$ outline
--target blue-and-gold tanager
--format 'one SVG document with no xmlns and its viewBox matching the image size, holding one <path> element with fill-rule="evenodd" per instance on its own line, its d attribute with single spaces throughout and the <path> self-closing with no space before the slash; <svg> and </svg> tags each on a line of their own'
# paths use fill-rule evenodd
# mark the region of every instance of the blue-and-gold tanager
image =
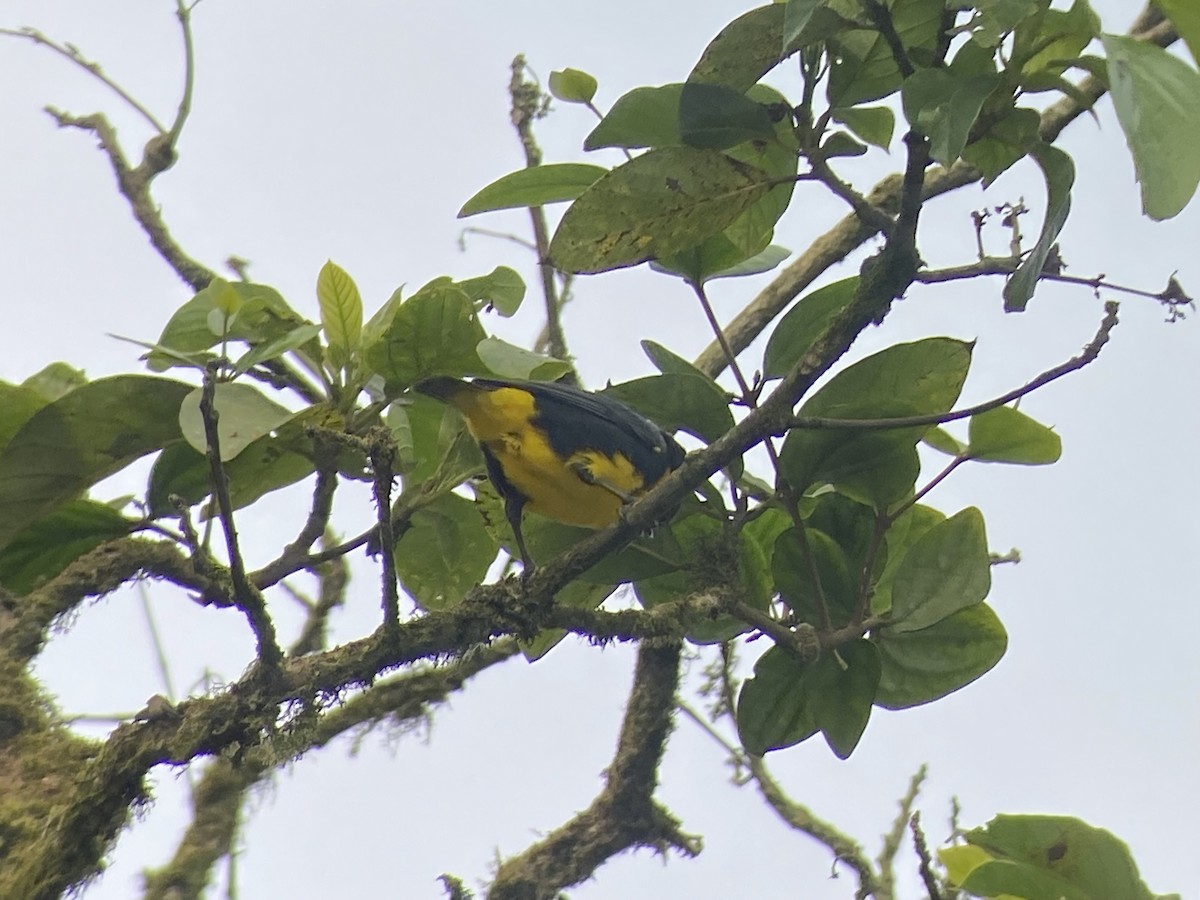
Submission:
<svg viewBox="0 0 1200 900">
<path fill-rule="evenodd" d="M 464 417 L 468 430 L 481 447 L 490 479 L 501 496 L 527 574 L 534 568 L 520 526 L 526 508 L 562 523 L 601 528 L 617 520 L 621 507 L 643 493 L 684 460 L 684 449 L 662 428 L 616 399 L 560 383 L 486 379 L 462 380 L 449 377 L 435 377 L 419 382 L 414 389 L 453 405 Z"/>
</svg>

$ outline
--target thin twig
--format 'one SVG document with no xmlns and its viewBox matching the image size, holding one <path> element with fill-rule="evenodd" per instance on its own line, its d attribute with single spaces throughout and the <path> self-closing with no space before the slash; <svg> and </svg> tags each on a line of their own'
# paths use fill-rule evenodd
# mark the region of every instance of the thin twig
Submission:
<svg viewBox="0 0 1200 900">
<path fill-rule="evenodd" d="M 911 778 L 906 792 L 899 802 L 899 810 L 890 830 L 885 834 L 882 847 L 877 862 L 879 872 L 881 891 L 886 897 L 894 896 L 895 883 L 894 862 L 907 825 L 913 813 L 913 807 L 927 774 L 927 766 L 923 763 Z"/>
<path fill-rule="evenodd" d="M 256 637 L 259 659 L 267 666 L 277 666 L 283 656 L 262 596 L 247 578 L 243 559 L 239 548 L 227 478 L 220 455 L 220 441 L 218 427 L 219 414 L 215 404 L 216 377 L 220 363 L 215 361 L 207 365 L 200 403 L 200 410 L 206 437 L 206 454 L 208 458 L 213 489 L 225 538 L 230 570 L 237 604 L 246 616 Z"/>
<path fill-rule="evenodd" d="M 1028 383 L 995 398 L 973 406 L 940 414 L 872 419 L 840 419 L 817 417 L 795 417 L 789 423 L 790 428 L 864 430 L 891 429 L 941 424 L 981 414 L 1012 402 L 1072 372 L 1077 371 L 1094 361 L 1110 338 L 1111 332 L 1118 323 L 1119 306 L 1114 300 L 1105 303 L 1105 315 L 1095 335 L 1079 355 L 1042 373 Z"/>
<path fill-rule="evenodd" d="M 509 88 L 511 100 L 511 121 L 519 136 L 527 167 L 532 168 L 542 163 L 542 152 L 533 135 L 532 124 L 535 119 L 544 114 L 545 102 L 538 83 L 525 78 L 526 66 L 524 55 L 517 55 L 512 62 Z M 569 359 L 566 339 L 561 322 L 561 306 L 555 281 L 556 271 L 550 259 L 549 249 L 550 241 L 548 226 L 543 206 L 528 207 L 534 235 L 545 305 L 548 346 L 551 355 L 565 361 Z M 578 382 L 573 370 L 566 375 L 566 380 Z"/>
<path fill-rule="evenodd" d="M 27 39 L 38 45 L 44 46 L 83 69 L 115 93 L 130 107 L 140 115 L 160 134 L 167 134 L 167 129 L 149 110 L 120 85 L 108 76 L 97 62 L 87 59 L 74 45 L 67 43 L 60 44 L 37 29 L 27 27 L 18 29 L 0 28 L 0 34 Z"/>
<path fill-rule="evenodd" d="M 909 825 L 915 849 L 919 859 L 919 873 L 928 893 L 928 900 L 942 900 L 941 887 L 932 866 L 932 860 L 923 831 L 920 826 L 920 812 L 913 812 Z"/>
<path fill-rule="evenodd" d="M 389 430 L 383 426 L 375 426 L 365 438 L 373 471 L 373 489 L 378 518 L 383 597 L 383 621 L 386 629 L 394 630 L 399 625 L 399 607 L 398 588 L 394 557 L 395 540 L 392 524 L 391 492 L 394 475 L 394 466 L 397 449 L 396 444 Z"/>
</svg>

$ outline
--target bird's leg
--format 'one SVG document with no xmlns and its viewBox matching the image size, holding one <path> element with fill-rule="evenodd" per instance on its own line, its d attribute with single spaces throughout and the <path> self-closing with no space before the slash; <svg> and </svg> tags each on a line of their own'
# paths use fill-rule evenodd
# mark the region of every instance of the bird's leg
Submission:
<svg viewBox="0 0 1200 900">
<path fill-rule="evenodd" d="M 523 566 L 522 578 L 527 578 L 533 573 L 535 566 L 526 546 L 522 529 L 522 515 L 525 498 L 515 493 L 508 495 L 505 499 L 505 515 L 511 527 L 521 556 Z"/>
</svg>

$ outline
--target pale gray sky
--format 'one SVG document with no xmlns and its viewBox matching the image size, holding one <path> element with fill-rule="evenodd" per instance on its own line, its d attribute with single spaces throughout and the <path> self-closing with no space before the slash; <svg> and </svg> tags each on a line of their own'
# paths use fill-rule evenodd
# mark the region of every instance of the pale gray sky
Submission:
<svg viewBox="0 0 1200 900">
<path fill-rule="evenodd" d="M 951 794 L 961 798 L 964 824 L 981 824 L 999 811 L 1074 814 L 1129 841 L 1151 889 L 1197 896 L 1198 711 L 1197 482 L 1192 452 L 1199 436 L 1200 342 L 1193 320 L 1169 326 L 1154 302 L 1127 298 L 1112 342 L 1095 365 L 1028 398 L 1022 408 L 1063 435 L 1063 461 L 1049 468 L 968 466 L 929 498 L 942 511 L 981 507 L 993 550 L 1021 549 L 1023 564 L 997 569 L 990 599 L 1010 633 L 1009 655 L 985 678 L 939 703 L 899 713 L 877 712 L 851 760 L 839 762 L 818 738 L 768 759 L 792 794 L 876 850 L 910 774 L 924 761 L 932 773 L 920 805 L 931 840 L 941 840 Z M 508 62 L 521 51 L 540 74 L 571 65 L 596 75 L 602 109 L 631 87 L 681 80 L 712 35 L 749 5 L 729 1 L 585 4 L 203 2 L 194 13 L 198 63 L 195 105 L 175 167 L 156 182 L 155 195 L 180 244 L 211 267 L 233 253 L 251 260 L 253 279 L 274 285 L 303 313 L 316 318 L 315 276 L 327 257 L 349 270 L 372 308 L 398 286 L 514 265 L 534 284 L 531 260 L 511 244 L 474 236 L 460 253 L 455 212 L 472 193 L 522 162 L 507 116 Z M 496 856 L 516 852 L 590 802 L 612 749 L 631 670 L 632 650 L 567 641 L 534 667 L 517 660 L 479 678 L 437 717 L 429 739 L 343 741 L 294 765 L 254 800 L 237 869 L 240 897 L 441 896 L 434 878 L 445 870 L 478 884 Z M 151 340 L 189 292 L 151 250 L 116 191 L 108 164 L 84 133 L 58 131 L 40 107 L 109 112 L 132 153 L 147 137 L 146 126 L 82 73 L 44 50 L 8 38 L 1 43 L 0 265 L 7 292 L 1 378 L 16 382 L 57 358 L 85 367 L 92 377 L 137 369 L 137 349 L 104 336 L 107 331 Z M 720 748 L 682 720 L 668 750 L 660 796 L 706 844 L 697 861 L 625 854 L 573 897 L 852 897 L 851 875 L 829 882 L 829 853 L 781 825 L 750 789 L 730 786 Z M 855 356 L 931 333 L 979 340 L 964 402 L 987 399 L 1076 354 L 1096 330 L 1102 305 L 1085 290 L 1043 286 L 1024 315 L 1002 314 L 999 281 L 915 291 L 855 347 Z M 1130 162 L 1109 104 L 1073 125 L 1062 143 L 1079 164 L 1073 214 L 1061 241 L 1069 271 L 1158 291 L 1176 269 L 1186 289 L 1200 285 L 1198 204 L 1163 225 L 1142 221 Z M 691 358 L 710 340 L 700 314 L 681 283 L 639 269 L 580 281 L 565 323 L 584 378 L 593 386 L 650 372 L 637 340 L 650 337 Z M 3 0 L 0 26 L 32 25 L 78 46 L 160 115 L 171 118 L 182 78 L 181 47 L 169 0 Z M 45 654 L 41 668 L 68 712 L 134 711 L 161 689 L 136 594 L 122 593 L 86 609 Z M 250 637 L 236 612 L 198 608 L 177 591 L 149 588 L 179 686 L 189 687 L 206 671 L 234 680 L 253 656 Z M 186 819 L 184 779 L 166 770 L 157 774 L 158 803 L 116 846 L 110 871 L 83 896 L 103 900 L 136 894 L 139 868 L 164 861 Z M 1040 220 L 1044 189 L 1027 165 L 983 193 L 976 186 L 930 204 L 922 243 L 931 266 L 968 262 L 974 252 L 969 210 L 1023 197 Z M 797 252 L 845 211 L 817 188 L 802 186 L 775 239 Z M 564 107 L 538 129 L 549 160 L 575 160 L 592 120 L 583 108 Z M 347 608 L 334 621 L 335 640 L 359 637 L 377 624 L 375 573 L 359 564 Z M 242 516 L 250 556 L 267 558 L 282 516 L 301 514 L 307 489 Z M 765 280 L 722 281 L 713 291 L 722 316 L 732 315 Z M 509 340 L 528 341 L 541 325 L 533 302 L 513 321 L 488 324 Z M 342 494 L 338 521 L 349 532 L 370 520 L 367 497 Z M 863 188 L 900 161 L 874 156 L 845 170 Z M 1127 27 L 1133 4 L 1094 2 L 1110 31 Z M 525 218 L 514 213 L 471 223 L 524 232 Z M 113 482 L 112 494 L 142 489 L 142 470 Z M 286 599 L 275 604 L 285 632 L 298 621 Z M 745 355 L 750 370 L 761 360 L 761 344 Z"/>
</svg>

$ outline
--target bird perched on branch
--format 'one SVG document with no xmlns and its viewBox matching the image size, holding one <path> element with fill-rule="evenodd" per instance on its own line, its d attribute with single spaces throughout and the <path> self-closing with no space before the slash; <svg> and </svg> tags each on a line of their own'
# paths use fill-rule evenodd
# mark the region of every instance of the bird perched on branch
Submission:
<svg viewBox="0 0 1200 900">
<path fill-rule="evenodd" d="M 562 523 L 601 528 L 616 521 L 623 505 L 633 500 L 682 463 L 685 452 L 670 434 L 619 400 L 559 383 L 480 379 L 469 381 L 448 377 L 434 377 L 415 384 L 415 390 L 453 405 L 464 417 L 469 432 L 482 448 L 489 476 L 504 501 L 506 517 L 511 526 L 527 574 L 535 568 L 522 533 L 522 515 L 526 508 Z"/>
</svg>

